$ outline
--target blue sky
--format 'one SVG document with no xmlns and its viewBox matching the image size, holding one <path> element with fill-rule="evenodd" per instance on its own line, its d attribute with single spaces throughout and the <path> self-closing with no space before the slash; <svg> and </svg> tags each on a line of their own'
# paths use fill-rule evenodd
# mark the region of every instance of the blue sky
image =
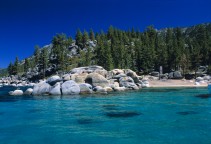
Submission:
<svg viewBox="0 0 211 144">
<path fill-rule="evenodd" d="M 211 0 L 1 0 L 0 5 L 0 68 L 7 67 L 11 60 L 13 63 L 17 55 L 20 60 L 32 55 L 34 50 L 34 46 L 37 45 L 43 46 L 50 43 L 53 36 L 57 33 L 65 33 L 74 37 L 77 29 L 79 28 L 83 31 L 84 29 L 88 30 L 91 28 L 95 31 L 105 30 L 106 31 L 110 25 L 112 25 L 121 29 L 128 29 L 133 27 L 138 29 L 143 30 L 149 25 L 153 25 L 158 29 L 168 27 L 178 27 L 176 26 L 184 27 L 207 22 L 211 22 Z"/>
</svg>

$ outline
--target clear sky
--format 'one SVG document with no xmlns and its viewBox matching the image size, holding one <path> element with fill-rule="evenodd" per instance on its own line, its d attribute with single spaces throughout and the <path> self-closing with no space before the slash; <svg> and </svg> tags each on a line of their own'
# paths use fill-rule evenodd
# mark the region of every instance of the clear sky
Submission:
<svg viewBox="0 0 211 144">
<path fill-rule="evenodd" d="M 7 67 L 11 60 L 13 63 L 17 55 L 20 60 L 32 55 L 35 45 L 43 46 L 49 44 L 56 33 L 65 33 L 70 36 L 74 37 L 77 29 L 79 28 L 83 31 L 84 29 L 89 30 L 91 27 L 94 31 L 107 30 L 110 25 L 112 25 L 121 29 L 128 29 L 133 27 L 138 29 L 143 30 L 149 25 L 154 25 L 154 27 L 158 29 L 168 27 L 178 27 L 176 26 L 184 27 L 202 23 L 211 22 L 211 0 L 0 0 L 0 68 Z"/>
</svg>

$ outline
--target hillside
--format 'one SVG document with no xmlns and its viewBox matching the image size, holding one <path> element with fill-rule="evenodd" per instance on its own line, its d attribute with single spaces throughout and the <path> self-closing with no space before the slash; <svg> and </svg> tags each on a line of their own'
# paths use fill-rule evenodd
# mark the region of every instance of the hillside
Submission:
<svg viewBox="0 0 211 144">
<path fill-rule="evenodd" d="M 169 28 L 158 30 L 151 26 L 147 27 L 145 31 L 141 32 L 134 29 L 126 31 L 115 28 L 111 26 L 107 32 L 94 33 L 91 29 L 89 33 L 85 31 L 82 33 L 79 29 L 77 32 L 74 40 L 70 37 L 68 37 L 64 34 L 57 34 L 52 40 L 52 44 L 46 46 L 42 48 L 36 46 L 35 51 L 33 56 L 21 61 L 20 62 L 17 57 L 15 63 L 9 65 L 8 70 L 10 75 L 15 75 L 17 74 L 25 76 L 30 79 L 39 79 L 57 73 L 65 73 L 76 67 L 92 65 L 99 65 L 108 70 L 115 68 L 128 68 L 138 72 L 148 73 L 152 71 L 159 71 L 161 65 L 164 73 L 172 71 L 179 70 L 184 74 L 197 69 L 200 65 L 207 66 L 211 65 L 211 23 L 206 23 L 184 28 Z"/>
</svg>

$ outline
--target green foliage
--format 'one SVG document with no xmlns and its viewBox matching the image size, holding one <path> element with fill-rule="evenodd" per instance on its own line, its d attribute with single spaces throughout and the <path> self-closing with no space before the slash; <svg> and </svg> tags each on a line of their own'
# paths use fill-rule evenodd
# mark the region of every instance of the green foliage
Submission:
<svg viewBox="0 0 211 144">
<path fill-rule="evenodd" d="M 24 72 L 27 72 L 30 67 L 30 64 L 29 59 L 26 58 L 24 64 Z"/>
<path fill-rule="evenodd" d="M 19 68 L 20 64 L 19 66 L 19 60 L 17 56 L 13 67 L 13 74 L 16 75 L 20 72 L 20 66 Z"/>
<path fill-rule="evenodd" d="M 39 68 L 41 72 L 42 70 L 43 78 L 45 78 L 45 73 L 47 68 L 48 62 L 48 56 L 49 58 L 48 53 L 48 49 L 46 48 L 44 48 L 41 50 L 41 54 L 39 64 Z"/>
<path fill-rule="evenodd" d="M 62 72 L 66 71 L 67 67 L 67 66 L 69 63 L 68 52 L 68 48 L 71 44 L 72 43 L 72 39 L 71 38 L 67 38 L 65 34 L 58 34 L 53 38 L 52 42 L 53 46 L 51 52 L 51 56 L 53 59 L 52 58 L 51 63 L 56 65 L 56 69 L 59 70 L 64 71 Z"/>
<path fill-rule="evenodd" d="M 0 69 L 0 78 L 8 75 L 8 69 Z"/>
<path fill-rule="evenodd" d="M 102 66 L 108 70 L 115 68 L 128 68 L 137 71 L 143 71 L 147 73 L 153 70 L 159 71 L 159 67 L 162 66 L 164 73 L 169 72 L 172 70 L 182 70 L 184 74 L 190 71 L 196 71 L 200 65 L 211 65 L 211 24 L 202 24 L 187 28 L 170 28 L 158 31 L 152 26 L 147 27 L 145 31 L 141 32 L 132 28 L 132 30 L 124 31 L 110 26 L 107 32 L 94 33 L 92 29 L 89 32 L 85 31 L 83 33 L 78 29 L 75 36 L 75 43 L 78 47 L 77 51 L 77 55 L 69 56 L 69 51 L 68 49 L 74 42 L 71 37 L 68 37 L 64 34 L 57 34 L 52 41 L 53 46 L 52 49 L 44 48 L 40 49 L 39 46 L 35 46 L 34 56 L 25 60 L 24 66 L 21 66 L 17 57 L 14 64 L 11 63 L 8 67 L 8 74 L 17 74 L 39 65 L 40 71 L 42 71 L 44 78 L 46 69 L 49 66 L 55 66 L 55 71 L 67 71 L 75 67 L 92 65 L 94 64 Z M 87 44 L 89 40 L 96 42 L 96 47 L 91 47 Z"/>
</svg>

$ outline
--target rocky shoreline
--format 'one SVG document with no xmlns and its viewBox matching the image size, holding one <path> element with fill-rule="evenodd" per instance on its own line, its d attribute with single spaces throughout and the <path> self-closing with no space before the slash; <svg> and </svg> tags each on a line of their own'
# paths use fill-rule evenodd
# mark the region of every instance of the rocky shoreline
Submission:
<svg viewBox="0 0 211 144">
<path fill-rule="evenodd" d="M 14 78 L 9 78 L 1 80 L 0 83 L 4 82 L 4 85 L 15 86 L 19 87 L 22 86 L 33 86 L 33 89 L 29 89 L 25 92 L 21 92 L 21 90 L 16 90 L 8 94 L 13 95 L 21 95 L 25 94 L 40 95 L 63 95 L 82 94 L 101 93 L 105 94 L 112 91 L 137 90 L 144 87 L 149 87 L 149 82 L 136 74 L 135 72 L 129 69 L 115 69 L 111 71 L 106 71 L 103 67 L 99 66 L 91 66 L 87 67 L 81 67 L 72 69 L 69 73 L 62 75 L 63 76 L 55 75 L 50 77 L 46 80 L 41 80 L 37 83 L 30 83 L 24 80 L 18 80 Z"/>
<path fill-rule="evenodd" d="M 21 90 L 17 90 L 9 92 L 10 95 L 35 95 L 33 96 L 40 95 L 65 95 L 86 94 L 99 93 L 106 94 L 109 92 L 115 91 L 138 90 L 142 88 L 150 87 L 150 82 L 152 81 L 152 87 L 157 87 L 153 84 L 153 80 L 158 82 L 158 77 L 150 76 L 139 76 L 133 71 L 129 69 L 114 69 L 110 71 L 105 70 L 102 66 L 90 66 L 88 67 L 81 67 L 72 69 L 69 73 L 62 75 L 54 75 L 50 77 L 46 80 L 41 80 L 37 83 L 31 83 L 25 78 L 18 78 L 14 76 L 0 79 L 0 85 L 5 86 L 12 86 L 16 87 L 27 86 L 34 87 L 28 89 L 24 92 Z M 210 76 L 205 76 L 203 77 L 198 77 L 193 81 L 191 86 L 199 86 L 204 84 L 210 82 L 211 78 Z M 163 83 L 157 83 L 158 87 Z M 164 77 L 163 81 L 166 79 Z"/>
</svg>

